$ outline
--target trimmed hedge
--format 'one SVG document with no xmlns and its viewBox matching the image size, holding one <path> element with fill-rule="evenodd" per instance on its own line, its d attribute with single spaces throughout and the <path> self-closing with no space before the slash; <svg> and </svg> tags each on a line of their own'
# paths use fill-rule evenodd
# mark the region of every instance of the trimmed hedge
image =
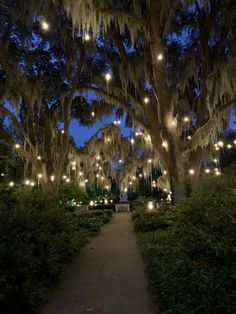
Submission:
<svg viewBox="0 0 236 314">
<path fill-rule="evenodd" d="M 42 194 L 35 190 L 30 190 L 20 188 L 13 192 L 2 193 L 0 199 L 0 267 L 1 271 L 0 276 L 0 313 L 5 314 L 34 313 L 37 309 L 40 302 L 54 282 L 62 276 L 64 267 L 80 250 L 84 246 L 88 239 L 99 231 L 100 227 L 110 219 L 111 215 L 111 211 L 78 212 L 72 213 L 66 212 L 59 206 L 57 201 L 50 201 L 45 199 Z"/>
<path fill-rule="evenodd" d="M 139 216 L 138 227 L 142 251 L 146 262 L 147 272 L 153 293 L 159 304 L 159 312 L 164 313 L 195 314 L 226 313 L 236 313 L 236 208 L 235 179 L 229 178 L 209 178 L 203 181 L 198 192 L 175 209 L 173 220 L 173 225 L 168 226 L 157 223 L 153 224 L 153 215 L 158 222 L 158 213 L 151 215 L 149 233 L 147 226 L 148 215 Z M 166 211 L 166 220 L 169 220 L 170 212 Z"/>
</svg>

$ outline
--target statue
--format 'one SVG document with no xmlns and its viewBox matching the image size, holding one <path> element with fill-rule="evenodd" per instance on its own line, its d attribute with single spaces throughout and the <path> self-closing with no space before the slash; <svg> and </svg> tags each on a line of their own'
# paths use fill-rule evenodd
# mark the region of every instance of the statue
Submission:
<svg viewBox="0 0 236 314">
<path fill-rule="evenodd" d="M 128 201 L 128 197 L 126 192 L 121 192 L 119 196 L 119 200 L 120 198 L 119 202 L 122 203 L 127 203 Z"/>
</svg>

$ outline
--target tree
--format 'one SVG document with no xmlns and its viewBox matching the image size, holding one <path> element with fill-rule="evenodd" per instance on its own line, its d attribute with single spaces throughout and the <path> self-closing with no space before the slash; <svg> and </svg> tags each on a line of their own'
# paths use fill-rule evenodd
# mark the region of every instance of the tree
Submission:
<svg viewBox="0 0 236 314">
<path fill-rule="evenodd" d="M 214 149 L 214 142 L 228 119 L 228 108 L 235 103 L 235 70 L 233 65 L 235 61 L 235 19 L 236 6 L 234 1 L 218 1 L 214 0 L 185 2 L 179 1 L 114 1 L 96 1 L 70 1 L 70 9 L 74 27 L 81 23 L 85 29 L 91 26 L 96 34 L 102 25 L 105 38 L 102 47 L 104 51 L 104 57 L 109 63 L 114 75 L 109 84 L 109 89 L 102 85 L 96 87 L 97 92 L 107 96 L 107 101 L 118 104 L 127 111 L 132 118 L 135 126 L 142 128 L 149 134 L 161 168 L 167 172 L 170 187 L 175 202 L 181 201 L 186 195 L 185 187 L 189 182 L 194 190 L 197 185 L 201 161 L 206 148 Z"/>
</svg>

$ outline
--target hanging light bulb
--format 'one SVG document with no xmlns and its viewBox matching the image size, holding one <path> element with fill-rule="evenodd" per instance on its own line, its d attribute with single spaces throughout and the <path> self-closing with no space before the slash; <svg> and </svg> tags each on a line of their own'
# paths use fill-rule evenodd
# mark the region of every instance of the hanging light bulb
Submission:
<svg viewBox="0 0 236 314">
<path fill-rule="evenodd" d="M 20 143 L 19 145 L 18 143 L 14 145 L 15 149 L 19 149 L 20 147 Z"/>
<path fill-rule="evenodd" d="M 33 188 L 35 186 L 35 182 L 32 181 L 30 184 Z"/>
<path fill-rule="evenodd" d="M 152 159 L 148 159 L 148 163 L 152 163 Z"/>
<path fill-rule="evenodd" d="M 3 173 L 1 173 L 1 176 L 4 177 L 6 175 Z"/>
<path fill-rule="evenodd" d="M 130 141 L 132 145 L 134 144 L 135 140 L 132 138 Z"/>
<path fill-rule="evenodd" d="M 42 178 L 42 174 L 40 173 L 36 176 L 40 179 Z"/>
<path fill-rule="evenodd" d="M 147 97 L 144 98 L 144 103 L 147 104 L 149 103 L 149 98 Z"/>
<path fill-rule="evenodd" d="M 92 199 L 89 203 L 90 206 L 94 206 L 94 201 Z"/>
<path fill-rule="evenodd" d="M 227 149 L 231 149 L 232 147 L 232 145 L 231 144 L 227 144 Z"/>
<path fill-rule="evenodd" d="M 55 180 L 55 176 L 53 175 L 51 175 L 50 180 L 53 182 Z"/>
<path fill-rule="evenodd" d="M 102 157 L 98 156 L 97 155 L 96 160 L 100 160 L 101 158 Z"/>
<path fill-rule="evenodd" d="M 161 53 L 157 55 L 157 59 L 158 61 L 162 61 L 164 58 L 164 57 L 162 53 Z"/>
<path fill-rule="evenodd" d="M 221 174 L 221 172 L 219 170 L 215 172 L 216 176 L 220 176 Z"/>
<path fill-rule="evenodd" d="M 223 147 L 224 146 L 224 142 L 223 141 L 219 141 L 217 144 L 219 145 L 217 146 Z"/>
<path fill-rule="evenodd" d="M 112 77 L 110 73 L 106 73 L 105 75 L 105 79 L 107 82 L 108 84 L 110 82 Z"/>
<path fill-rule="evenodd" d="M 65 132 L 63 128 L 61 131 L 61 134 L 64 134 Z"/>
<path fill-rule="evenodd" d="M 187 116 L 186 115 L 183 119 L 184 122 L 186 123 L 190 121 L 189 117 Z"/>
<path fill-rule="evenodd" d="M 38 158 L 36 159 L 41 160 L 42 159 L 40 155 L 36 157 Z"/>
<path fill-rule="evenodd" d="M 62 178 L 65 180 L 67 179 L 67 176 L 65 175 L 64 174 Z"/>
<path fill-rule="evenodd" d="M 235 139 L 233 143 L 236 145 L 236 141 Z"/>
<path fill-rule="evenodd" d="M 205 171 L 205 173 L 209 174 L 210 173 L 210 169 L 208 168 L 206 168 Z"/>
<path fill-rule="evenodd" d="M 12 181 L 10 181 L 9 184 L 10 187 L 12 187 L 16 184 Z"/>
<path fill-rule="evenodd" d="M 194 169 L 189 169 L 189 173 L 190 175 L 194 175 L 195 171 Z"/>
<path fill-rule="evenodd" d="M 83 172 L 81 170 L 79 173 L 79 176 L 82 176 L 83 174 Z"/>
<path fill-rule="evenodd" d="M 85 42 L 86 41 L 89 41 L 91 38 L 89 34 L 87 32 L 84 37 Z"/>
<path fill-rule="evenodd" d="M 128 190 L 126 187 L 124 190 L 125 194 Z"/>
<path fill-rule="evenodd" d="M 120 164 L 123 162 L 121 158 L 119 161 Z"/>
<path fill-rule="evenodd" d="M 216 158 L 212 161 L 215 161 L 213 162 L 217 164 L 218 162 L 218 160 Z"/>
<path fill-rule="evenodd" d="M 93 110 L 91 113 L 92 117 L 96 116 L 95 115 L 95 112 Z"/>
<path fill-rule="evenodd" d="M 139 174 L 139 177 L 142 178 L 144 176 L 141 174 Z"/>
<path fill-rule="evenodd" d="M 85 183 L 88 183 L 88 179 L 85 179 Z"/>
<path fill-rule="evenodd" d="M 191 140 L 192 137 L 189 135 L 187 137 L 188 140 Z"/>
<path fill-rule="evenodd" d="M 167 171 L 165 169 L 163 172 L 163 175 L 167 175 Z"/>
<path fill-rule="evenodd" d="M 26 186 L 30 185 L 30 180 L 25 180 L 24 184 L 25 182 L 25 185 L 28 185 Z"/>
<path fill-rule="evenodd" d="M 68 178 L 66 178 L 66 182 L 69 183 L 70 181 L 70 179 Z"/>
<path fill-rule="evenodd" d="M 48 31 L 50 27 L 49 24 L 49 22 L 48 24 L 45 20 L 41 22 L 41 27 L 44 31 Z"/>
<path fill-rule="evenodd" d="M 101 176 L 98 174 L 95 176 L 98 178 Z"/>
<path fill-rule="evenodd" d="M 163 147 L 167 149 L 168 148 L 168 144 L 167 141 L 163 141 L 162 146 Z"/>
</svg>

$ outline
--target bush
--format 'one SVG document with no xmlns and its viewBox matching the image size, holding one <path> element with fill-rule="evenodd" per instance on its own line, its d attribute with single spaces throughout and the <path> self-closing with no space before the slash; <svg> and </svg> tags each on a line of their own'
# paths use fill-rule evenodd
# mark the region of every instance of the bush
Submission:
<svg viewBox="0 0 236 314">
<path fill-rule="evenodd" d="M 235 181 L 231 178 L 212 178 L 202 179 L 201 185 L 197 193 L 177 207 L 174 216 L 174 225 L 165 230 L 161 229 L 156 231 L 155 238 L 151 232 L 140 235 L 142 249 L 146 262 L 148 275 L 154 294 L 159 300 L 161 313 L 236 313 L 235 297 L 236 291 L 236 251 L 235 247 L 236 239 L 236 197 L 234 193 Z"/>
<path fill-rule="evenodd" d="M 94 229 L 90 225 L 96 218 L 96 234 L 103 223 L 107 222 L 111 214 L 107 212 L 102 213 L 94 212 L 70 213 L 63 210 L 55 200 L 48 200 L 44 198 L 42 194 L 35 190 L 23 188 L 19 188 L 14 191 L 1 194 L 0 199 L 0 267 L 1 271 L 0 278 L 0 314 L 29 313 L 35 313 L 40 301 L 45 295 L 52 284 L 62 275 L 65 264 L 81 249 L 88 240 L 89 236 L 95 234 Z M 87 225 L 80 223 L 87 221 Z"/>
<path fill-rule="evenodd" d="M 87 196 L 86 192 L 78 183 L 74 182 L 69 182 L 71 183 L 65 183 L 61 184 L 58 195 L 58 198 L 62 205 L 66 207 L 67 208 L 74 208 L 75 204 L 79 202 L 79 201 L 83 201 L 86 200 Z"/>
</svg>

